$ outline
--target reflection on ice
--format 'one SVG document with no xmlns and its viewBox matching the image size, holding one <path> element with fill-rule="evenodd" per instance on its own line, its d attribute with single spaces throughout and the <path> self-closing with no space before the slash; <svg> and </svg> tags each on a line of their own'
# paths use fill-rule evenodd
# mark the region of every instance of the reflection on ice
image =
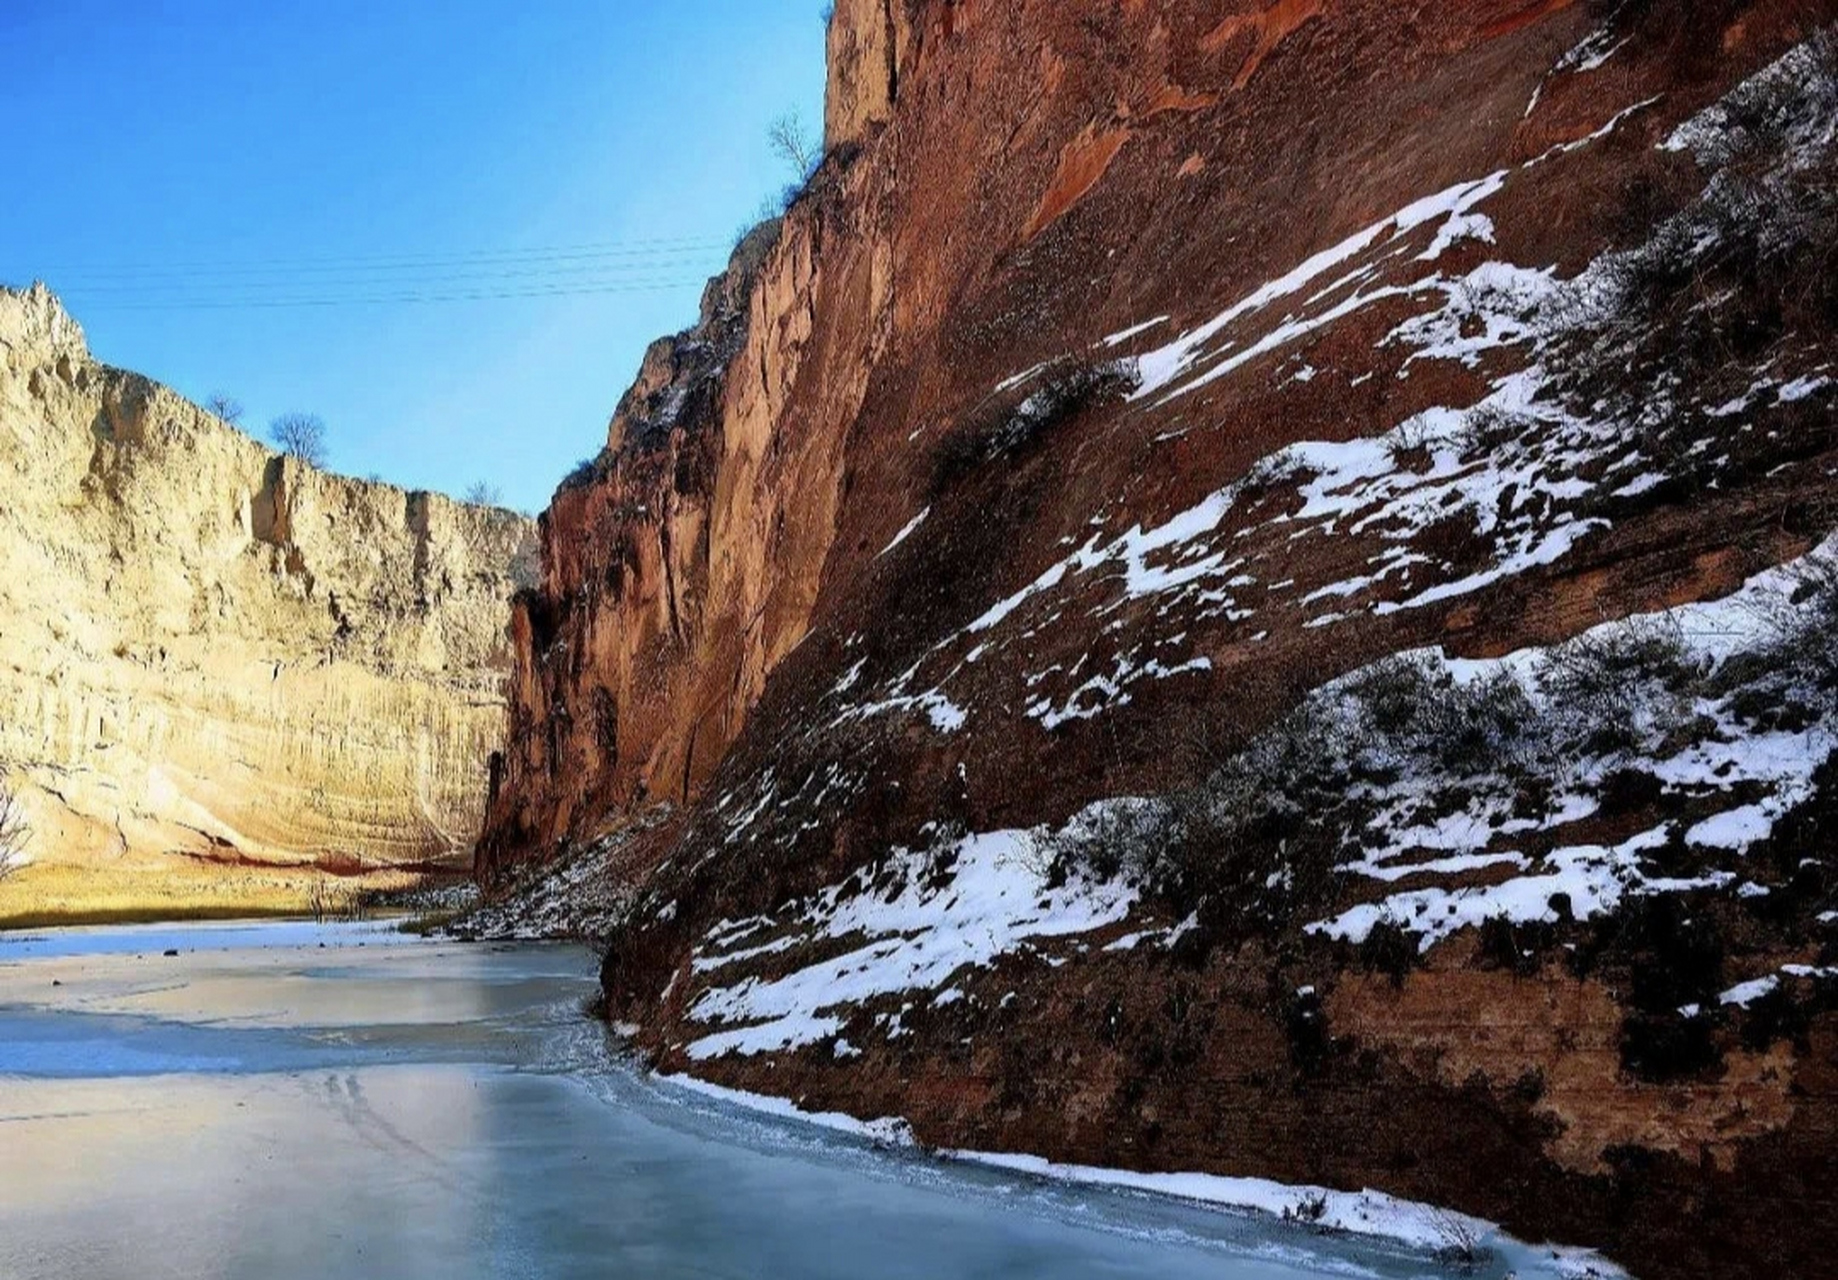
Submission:
<svg viewBox="0 0 1838 1280">
<path fill-rule="evenodd" d="M 1423 1258 L 1316 1236 L 1277 1223 L 875 1150 L 867 1142 L 753 1116 L 652 1083 L 616 1061 L 600 1028 L 579 1016 L 595 968 L 588 952 L 566 947 L 499 949 L 401 942 L 383 931 L 266 926 L 258 930 L 107 931 L 0 944 L 0 1277 L 14 1278 L 315 1277 L 896 1277 L 991 1276 L 1284 1279 L 1324 1275 L 1419 1276 L 1435 1270 Z"/>
</svg>

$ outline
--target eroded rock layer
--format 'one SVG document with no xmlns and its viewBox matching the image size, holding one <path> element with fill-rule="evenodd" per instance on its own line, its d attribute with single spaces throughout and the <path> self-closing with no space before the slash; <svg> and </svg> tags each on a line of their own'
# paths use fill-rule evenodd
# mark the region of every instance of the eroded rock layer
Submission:
<svg viewBox="0 0 1838 1280">
<path fill-rule="evenodd" d="M 35 860 L 123 862 L 190 854 L 225 860 L 423 862 L 469 851 L 481 821 L 486 760 L 501 733 L 509 650 L 503 620 L 515 560 L 532 553 L 530 523 L 508 512 L 465 507 L 441 497 L 330 475 L 273 453 L 163 386 L 92 360 L 79 327 L 45 289 L 0 294 L 0 758 L 22 777 L 33 808 Z"/>
<path fill-rule="evenodd" d="M 693 330 L 654 348 L 596 466 L 571 480 L 542 521 L 544 581 L 517 604 L 511 728 L 479 870 L 494 881 L 564 858 L 564 884 L 597 879 L 610 1011 L 663 1066 L 865 1117 L 905 1116 L 926 1143 L 1032 1153 L 1074 1163 L 1253 1175 L 1451 1203 L 1532 1236 L 1598 1244 L 1650 1275 L 1812 1274 L 1835 1240 L 1838 884 L 1824 869 L 1838 666 L 1815 640 L 1838 609 L 1831 480 L 1838 463 L 1838 53 L 1832 5 L 1801 0 L 1452 4 L 868 0 L 836 6 L 825 166 L 785 219 L 744 244 Z"/>
</svg>

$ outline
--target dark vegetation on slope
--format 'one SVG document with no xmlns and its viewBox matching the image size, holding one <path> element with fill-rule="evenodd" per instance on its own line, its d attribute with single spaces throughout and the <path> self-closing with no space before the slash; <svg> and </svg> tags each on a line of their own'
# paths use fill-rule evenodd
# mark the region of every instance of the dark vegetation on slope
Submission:
<svg viewBox="0 0 1838 1280">
<path fill-rule="evenodd" d="M 1822 539 L 1838 518 L 1819 473 L 1835 443 L 1829 393 L 1716 416 L 1759 384 L 1816 370 L 1835 344 L 1829 301 L 1790 265 L 1830 260 L 1829 156 L 1781 169 L 1797 137 L 1738 100 L 1737 156 L 1720 165 L 1654 149 L 1675 124 L 1778 52 L 1817 6 L 1659 3 L 1592 10 L 1630 43 L 1598 72 L 1549 77 L 1535 113 L 1524 95 L 1588 26 L 1568 9 L 1541 36 L 1524 5 L 1474 6 L 1511 28 L 1449 78 L 1412 44 L 1399 91 L 1367 57 L 1394 29 L 1395 8 L 1335 4 L 1285 38 L 1243 95 L 1224 81 L 1156 116 L 1132 101 L 1131 136 L 1084 205 L 939 283 L 953 233 L 1082 172 L 1089 121 L 1108 118 L 1111 94 L 1050 125 L 1005 118 L 1006 146 L 1057 128 L 1041 161 L 958 188 L 927 152 L 993 68 L 939 67 L 982 48 L 1072 59 L 1061 85 L 1099 75 L 1069 17 L 1021 4 L 952 32 L 905 81 L 914 123 L 889 125 L 886 167 L 926 195 L 871 193 L 892 220 L 891 320 L 809 340 L 827 358 L 737 484 L 776 484 L 771 465 L 825 429 L 845 500 L 823 559 L 771 561 L 760 571 L 823 584 L 810 631 L 784 654 L 723 764 L 626 865 L 633 892 L 603 969 L 611 1016 L 643 1025 L 642 1047 L 664 1065 L 862 1115 L 908 1114 L 924 1139 L 1150 1169 L 1206 1168 L 1441 1198 L 1538 1236 L 1606 1242 L 1644 1274 L 1719 1274 L 1748 1251 L 1790 1273 L 1816 1252 L 1793 1227 L 1817 1207 L 1832 1040 L 1826 978 L 1793 977 L 1744 1007 L 1719 994 L 1784 964 L 1830 964 L 1829 909 L 1830 770 L 1743 864 L 1685 841 L 1712 788 L 1667 788 L 1652 766 L 1707 735 L 1824 723 L 1831 693 L 1827 587 L 1813 580 L 1755 649 L 1711 663 L 1664 617 L 1558 643 L 1605 620 L 1716 595 Z M 1306 613 L 1252 595 L 1243 625 L 1106 595 L 1120 568 L 1076 569 L 992 634 L 966 628 L 1076 549 L 1157 524 L 1235 479 L 1233 515 L 1203 551 L 1243 544 L 1265 580 L 1304 576 L 1294 596 L 1361 571 L 1355 537 L 1286 541 L 1310 475 L 1288 442 L 1373 437 L 1433 405 L 1473 405 L 1495 378 L 1534 358 L 1552 373 L 1536 412 L 1476 410 L 1455 439 L 1398 439 L 1393 462 L 1420 476 L 1507 459 L 1549 462 L 1553 418 L 1583 420 L 1647 465 L 1603 451 L 1569 474 L 1575 493 L 1516 494 L 1533 521 L 1573 513 L 1607 523 L 1567 555 L 1449 604 L 1303 629 Z M 851 1008 L 837 1037 L 785 1053 L 688 1061 L 703 978 L 689 964 L 718 922 L 771 917 L 770 941 L 798 941 L 780 917 L 833 885 L 897 896 L 889 848 L 920 849 L 921 878 L 947 884 L 959 835 L 1064 822 L 1092 800 L 1151 796 L 1100 811 L 1057 841 L 1058 874 L 1134 878 L 1168 943 L 1109 953 L 1110 934 L 953 976 L 966 998 L 947 1004 L 917 991 Z M 1177 317 L 1139 346 L 1156 347 L 1406 199 L 1578 144 L 1487 208 L 1498 235 L 1435 267 L 1448 279 L 1485 260 L 1574 271 L 1616 248 L 1518 344 L 1465 367 L 1404 360 L 1383 342 L 1408 306 L 1376 307 L 1168 407 L 1040 347 L 1109 355 L 1103 336 L 1165 311 Z M 1415 822 L 1472 809 L 1535 825 L 1548 817 L 1579 760 L 1592 764 L 1587 818 L 1498 841 L 1534 865 L 1558 843 L 1616 844 L 1671 823 L 1638 870 L 1749 881 L 1626 897 L 1600 915 L 1553 895 L 1548 919 L 1486 918 L 1423 947 L 1422 921 L 1382 918 L 1355 943 L 1307 929 L 1386 892 L 1347 866 L 1373 852 L 1377 789 L 1422 781 Z M 1212 674 L 1151 684 L 1051 729 L 1026 716 L 1022 681 L 1107 658 L 1110 628 L 1190 625 Z M 564 734 L 589 722 L 604 628 L 565 575 L 542 627 L 542 661 L 581 664 L 577 703 L 539 707 Z M 1408 543 L 1453 578 L 1498 559 L 1479 531 L 1489 510 L 1453 512 Z M 1548 649 L 1526 681 L 1457 679 L 1424 645 L 1480 660 L 1527 645 Z M 861 942 L 829 937 L 762 956 L 744 974 L 766 983 Z M 821 427 L 847 363 L 876 352 L 867 409 Z M 1394 883 L 1484 891 L 1508 871 L 1478 868 Z M 1128 8 L 1104 16 L 1107 67 L 1134 57 Z M 941 669 L 970 725 L 953 732 L 928 719 Z M 1203 38 L 1218 15 L 1167 5 L 1175 46 Z M 765 504 L 744 514 L 769 548 L 796 522 Z M 1418 16 L 1410 41 L 1468 19 L 1459 6 Z M 1653 97 L 1610 137 L 1581 145 L 1616 108 Z M 1321 208 L 1302 236 L 1267 211 Z M 1315 154 L 1334 154 L 1333 183 L 1310 185 Z M 1384 117 L 1390 140 L 1357 137 L 1364 115 Z M 1297 294 L 1261 320 L 1314 304 Z M 946 654 L 907 686 L 898 673 Z M 886 160 L 869 138 L 861 174 Z M 568 794 L 565 758 L 548 784 Z"/>
<path fill-rule="evenodd" d="M 985 466 L 998 462 L 1012 466 L 1029 451 L 1046 446 L 1052 433 L 1075 426 L 1083 414 L 1114 405 L 1137 386 L 1137 374 L 1128 361 L 1095 362 L 1070 356 L 1053 362 L 1023 385 L 1040 384 L 1016 404 L 1017 391 L 997 392 L 973 410 L 947 434 L 936 450 L 929 493 L 934 499 Z"/>
</svg>

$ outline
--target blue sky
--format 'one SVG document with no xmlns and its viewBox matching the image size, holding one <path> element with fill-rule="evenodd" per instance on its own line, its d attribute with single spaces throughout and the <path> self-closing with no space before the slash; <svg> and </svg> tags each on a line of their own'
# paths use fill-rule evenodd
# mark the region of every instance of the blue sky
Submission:
<svg viewBox="0 0 1838 1280">
<path fill-rule="evenodd" d="M 0 0 L 0 117 L 9 121 L 7 190 L 0 204 L 0 282 L 48 281 L 83 324 L 99 359 L 148 374 L 197 399 L 221 390 L 242 400 L 252 432 L 283 411 L 317 412 L 328 424 L 334 470 L 454 493 L 481 479 L 499 487 L 508 505 L 540 510 L 566 470 L 602 445 L 606 421 L 650 340 L 692 322 L 703 279 L 721 266 L 736 233 L 786 177 L 764 140 L 771 119 L 792 108 L 820 129 L 824 34 L 818 0 L 533 0 L 319 0 L 298 6 L 225 0 Z M 353 300 L 518 291 L 552 296 L 414 303 Z"/>
</svg>

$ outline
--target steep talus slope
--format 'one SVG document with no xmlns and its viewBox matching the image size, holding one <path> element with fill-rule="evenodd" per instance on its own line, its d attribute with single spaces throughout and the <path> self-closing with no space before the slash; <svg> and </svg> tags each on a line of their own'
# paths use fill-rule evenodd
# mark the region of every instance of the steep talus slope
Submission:
<svg viewBox="0 0 1838 1280">
<path fill-rule="evenodd" d="M 468 850 L 480 823 L 485 761 L 501 730 L 509 653 L 502 617 L 517 556 L 533 552 L 531 525 L 515 515 L 332 476 L 275 454 L 153 381 L 94 362 L 78 326 L 47 291 L 0 292 L 0 539 L 6 571 L 0 577 L 0 759 L 21 772 L 35 801 L 33 854 L 42 861 L 156 865 L 170 854 L 291 861 L 329 854 L 403 864 Z"/>
<path fill-rule="evenodd" d="M 1396 1192 L 1472 1210 L 1531 1236 L 1589 1241 L 1654 1275 L 1807 1273 L 1833 1241 L 1834 887 L 1823 866 L 1837 665 L 1822 640 L 1833 612 L 1838 76 L 1829 4 L 1468 4 L 862 4 L 839 5 L 831 40 L 830 156 L 806 196 L 712 287 L 701 326 L 654 351 L 600 458 L 544 517 L 544 583 L 519 601 L 513 718 L 480 872 L 507 882 L 558 856 L 605 876 L 608 1005 L 663 1066 L 861 1116 L 904 1115 L 924 1142 L 1147 1170 L 1192 1169 Z"/>
</svg>

